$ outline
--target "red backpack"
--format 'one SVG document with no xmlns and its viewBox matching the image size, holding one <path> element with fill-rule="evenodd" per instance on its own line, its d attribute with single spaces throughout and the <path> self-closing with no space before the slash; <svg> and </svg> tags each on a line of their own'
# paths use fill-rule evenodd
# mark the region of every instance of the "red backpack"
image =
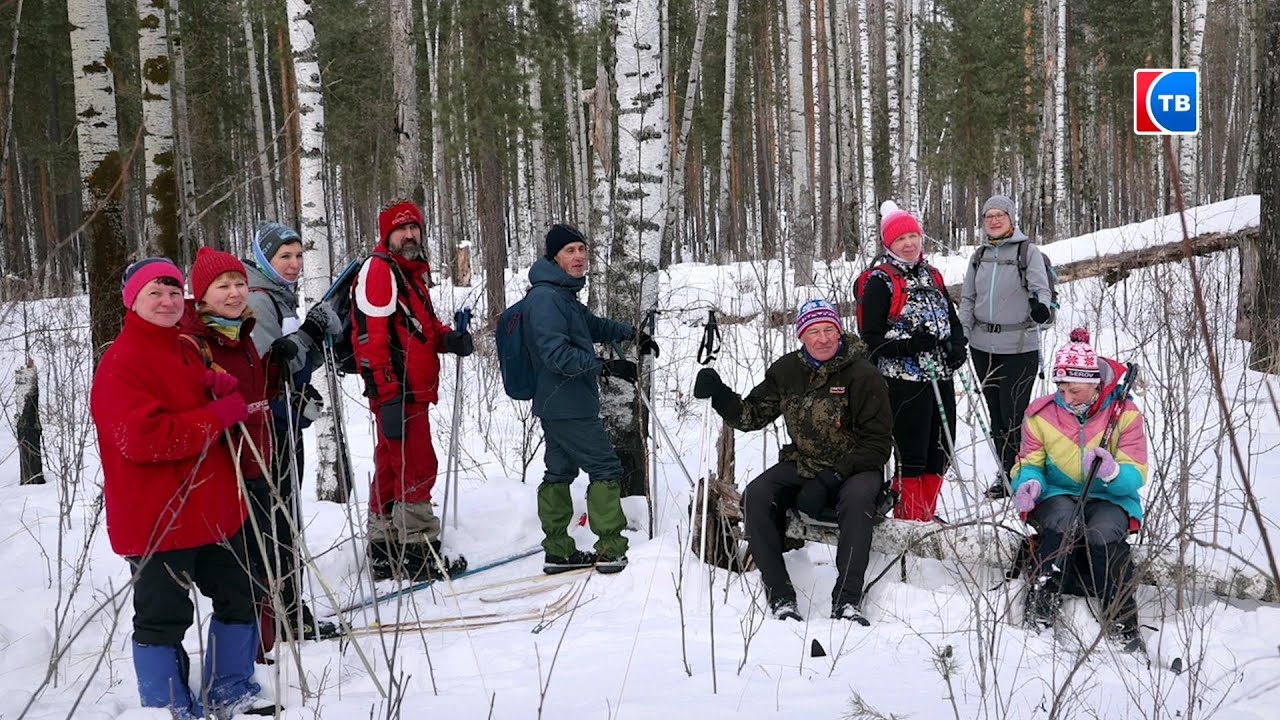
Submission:
<svg viewBox="0 0 1280 720">
<path fill-rule="evenodd" d="M 890 262 L 882 262 L 861 273 L 857 279 L 855 289 L 857 299 L 856 318 L 860 333 L 864 324 L 862 299 L 867 282 L 876 270 L 880 270 L 887 274 L 890 279 L 891 298 L 887 321 L 892 326 L 900 317 L 907 301 L 906 278 L 899 267 Z M 935 267 L 929 264 L 928 268 L 933 284 L 945 294 L 945 283 L 941 274 Z"/>
</svg>

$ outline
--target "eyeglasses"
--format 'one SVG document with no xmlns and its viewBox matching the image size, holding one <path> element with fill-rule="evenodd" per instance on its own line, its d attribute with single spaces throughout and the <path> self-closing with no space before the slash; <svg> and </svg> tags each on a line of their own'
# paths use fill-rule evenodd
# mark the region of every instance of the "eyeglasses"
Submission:
<svg viewBox="0 0 1280 720">
<path fill-rule="evenodd" d="M 987 221 L 1008 217 L 1007 213 L 1000 211 L 1002 212 L 988 213 L 983 216 L 983 219 Z"/>
</svg>

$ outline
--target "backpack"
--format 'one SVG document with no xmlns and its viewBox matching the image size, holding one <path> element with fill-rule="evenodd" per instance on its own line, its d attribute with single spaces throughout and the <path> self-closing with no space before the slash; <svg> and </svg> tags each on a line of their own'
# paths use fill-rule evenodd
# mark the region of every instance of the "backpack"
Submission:
<svg viewBox="0 0 1280 720">
<path fill-rule="evenodd" d="M 333 361 L 332 369 L 340 375 L 355 374 L 358 370 L 355 359 L 352 328 L 354 315 L 352 295 L 352 287 L 364 259 L 354 259 L 347 264 L 324 294 L 321 300 L 329 302 L 341 323 L 341 330 L 338 334 L 329 336 L 328 340 L 331 344 Z"/>
<path fill-rule="evenodd" d="M 867 282 L 876 270 L 880 270 L 886 273 L 890 279 L 891 300 L 887 319 L 888 325 L 893 325 L 901 316 L 907 302 L 906 279 L 900 268 L 889 262 L 883 262 L 869 268 L 858 276 L 854 290 L 859 301 L 856 308 L 856 319 L 860 332 L 864 326 L 863 311 L 864 304 L 861 302 Z M 928 268 L 932 281 L 937 288 L 945 294 L 945 282 L 940 272 L 930 264 Z"/>
<path fill-rule="evenodd" d="M 1042 251 L 1040 255 L 1045 267 L 1050 297 L 1046 304 L 1050 311 L 1049 323 L 1056 322 L 1056 313 L 1060 306 L 1057 285 L 1057 274 L 1051 260 Z M 1027 271 L 1029 260 L 1029 248 L 1032 243 L 1028 240 L 1020 243 L 1018 248 L 1016 264 L 1021 284 L 1024 290 L 1031 297 L 1027 276 Z M 976 273 L 989 245 L 982 244 L 974 254 L 971 265 L 976 277 Z"/>
<path fill-rule="evenodd" d="M 501 376 L 506 394 L 514 400 L 532 400 L 536 390 L 536 373 L 529 350 L 523 336 L 523 321 L 526 301 L 528 297 L 527 292 L 524 297 L 503 310 L 499 317 L 495 330 L 495 339 Z"/>
</svg>

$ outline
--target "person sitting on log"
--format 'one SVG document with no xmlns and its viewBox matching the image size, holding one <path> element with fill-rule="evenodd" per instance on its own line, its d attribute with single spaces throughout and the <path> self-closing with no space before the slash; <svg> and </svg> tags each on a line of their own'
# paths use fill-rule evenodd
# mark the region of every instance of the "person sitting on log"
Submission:
<svg viewBox="0 0 1280 720">
<path fill-rule="evenodd" d="M 771 613 L 775 618 L 800 620 L 796 596 L 782 557 L 787 514 L 802 496 L 817 495 L 819 508 L 829 495 L 834 497 L 839 533 L 836 556 L 838 576 L 832 592 L 831 617 L 869 625 L 860 608 L 883 469 L 892 449 L 893 419 L 885 380 L 868 359 L 867 347 L 857 336 L 844 333 L 840 317 L 831 304 L 818 298 L 802 304 L 797 319 L 797 333 L 803 348 L 782 356 L 767 369 L 764 380 L 744 398 L 725 385 L 714 369 L 704 368 L 697 374 L 693 396 L 710 400 L 727 425 L 743 431 L 761 430 L 782 415 L 792 442 L 780 449 L 779 462 L 751 481 L 743 493 L 744 528 L 750 550 L 760 571 Z"/>
<path fill-rule="evenodd" d="M 1146 481 L 1148 452 L 1142 413 L 1127 395 L 1132 379 L 1122 363 L 1096 355 L 1086 330 L 1078 327 L 1055 356 L 1052 378 L 1058 392 L 1031 401 L 1023 424 L 1022 442 L 1012 480 L 1014 506 L 1039 533 L 1034 537 L 1025 621 L 1032 628 L 1051 628 L 1056 621 L 1065 582 L 1079 581 L 1084 591 L 1104 601 L 1102 623 L 1109 637 L 1129 651 L 1142 647 L 1133 588 L 1133 565 L 1126 536 L 1137 529 L 1144 516 L 1139 490 Z M 1083 535 L 1083 545 L 1071 541 Z M 1091 484 L 1088 475 L 1097 471 Z"/>
</svg>

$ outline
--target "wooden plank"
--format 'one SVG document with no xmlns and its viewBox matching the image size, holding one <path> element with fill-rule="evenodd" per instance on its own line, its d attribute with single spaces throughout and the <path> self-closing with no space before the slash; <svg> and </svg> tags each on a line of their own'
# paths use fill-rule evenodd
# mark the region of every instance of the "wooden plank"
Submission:
<svg viewBox="0 0 1280 720">
<path fill-rule="evenodd" d="M 1012 566 L 1022 537 L 1020 529 L 986 522 L 953 526 L 889 519 L 876 527 L 872 544 L 873 551 L 896 557 L 905 555 L 971 565 L 982 565 L 1004 570 Z M 1233 567 L 1227 570 L 1217 570 L 1201 565 L 1180 567 L 1172 555 L 1144 545 L 1132 545 L 1133 557 L 1139 581 L 1144 584 L 1166 588 L 1175 586 L 1180 576 L 1184 577 L 1187 587 L 1202 589 L 1224 598 L 1280 603 L 1280 594 L 1272 578 L 1252 568 Z M 839 536 L 835 525 L 803 522 L 792 515 L 786 534 L 792 538 L 835 545 Z"/>
</svg>

